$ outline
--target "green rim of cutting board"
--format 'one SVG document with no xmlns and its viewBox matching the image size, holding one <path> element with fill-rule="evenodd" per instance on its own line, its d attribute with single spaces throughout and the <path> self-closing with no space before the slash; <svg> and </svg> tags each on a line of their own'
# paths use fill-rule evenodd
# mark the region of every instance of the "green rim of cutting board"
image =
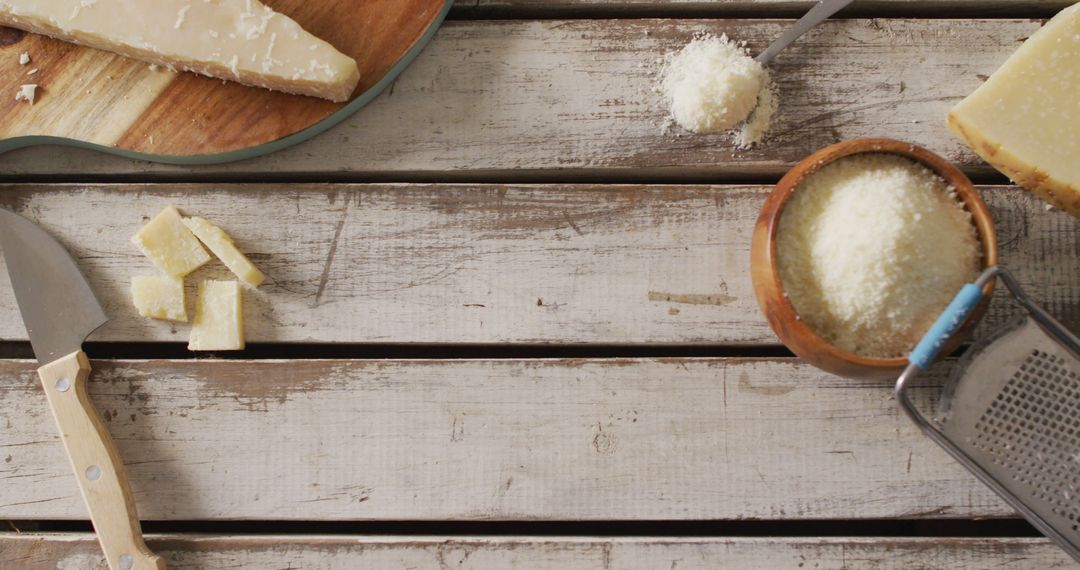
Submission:
<svg viewBox="0 0 1080 570">
<path fill-rule="evenodd" d="M 378 82 L 339 110 L 311 126 L 287 136 L 264 144 L 222 153 L 186 156 L 164 155 L 135 152 L 62 137 L 38 135 L 16 137 L 0 141 L 0 154 L 25 147 L 48 145 L 65 146 L 88 149 L 126 158 L 175 165 L 212 165 L 255 158 L 281 150 L 311 139 L 337 125 L 373 100 L 385 89 L 408 67 L 430 42 L 444 21 L 453 4 L 453 0 L 446 0 L 442 8 L 422 36 L 407 50 Z"/>
</svg>

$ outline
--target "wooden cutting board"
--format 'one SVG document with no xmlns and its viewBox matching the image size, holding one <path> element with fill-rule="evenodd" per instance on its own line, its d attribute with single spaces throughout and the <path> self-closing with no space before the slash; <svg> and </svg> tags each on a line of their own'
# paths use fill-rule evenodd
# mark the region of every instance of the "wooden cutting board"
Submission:
<svg viewBox="0 0 1080 570">
<path fill-rule="evenodd" d="M 296 20 L 300 25 L 357 60 L 362 78 L 349 103 L 335 103 L 311 97 L 284 94 L 192 74 L 155 70 L 144 62 L 0 26 L 0 152 L 31 145 L 56 143 L 91 146 L 111 153 L 164 162 L 185 163 L 214 163 L 253 157 L 301 142 L 333 126 L 371 100 L 397 76 L 431 38 L 452 4 L 452 0 L 263 0 L 266 5 Z M 38 100 L 32 105 L 13 99 L 22 84 L 38 83 Z M 32 57 L 29 65 L 19 65 L 19 55 L 26 52 Z"/>
</svg>

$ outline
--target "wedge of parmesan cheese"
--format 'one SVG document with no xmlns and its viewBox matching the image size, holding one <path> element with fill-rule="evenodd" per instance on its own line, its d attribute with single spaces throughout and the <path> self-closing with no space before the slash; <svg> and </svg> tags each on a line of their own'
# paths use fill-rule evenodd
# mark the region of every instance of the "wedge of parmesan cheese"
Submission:
<svg viewBox="0 0 1080 570">
<path fill-rule="evenodd" d="M 236 248 L 231 237 L 218 227 L 200 217 L 183 218 L 183 223 L 190 229 L 192 233 L 240 279 L 253 287 L 258 287 L 265 279 L 263 273 L 256 268 L 245 255 Z"/>
<path fill-rule="evenodd" d="M 242 300 L 242 289 L 238 281 L 224 281 L 206 280 L 199 283 L 196 311 L 189 339 L 188 349 L 194 351 L 210 351 L 241 350 L 246 346 L 243 331 Z"/>
<path fill-rule="evenodd" d="M 182 322 L 188 322 L 185 306 L 184 284 L 182 280 L 163 276 L 147 275 L 141 275 L 132 277 L 131 287 L 133 302 L 141 316 L 151 318 Z"/>
<path fill-rule="evenodd" d="M 168 206 L 136 233 L 132 238 L 132 242 L 160 269 L 167 275 L 174 278 L 180 278 L 208 262 L 211 258 L 196 238 L 183 222 L 179 213 L 174 206 Z"/>
<path fill-rule="evenodd" d="M 305 30 L 293 20 L 272 10 L 256 0 L 12 0 L 0 0 L 0 24 L 116 53 L 156 64 L 289 93 L 315 96 L 339 102 L 347 100 L 360 80 L 357 62 Z"/>
<path fill-rule="evenodd" d="M 1080 3 L 1062 11 L 1034 34 L 981 86 L 952 109 L 947 120 L 948 127 L 962 139 L 981 157 L 1017 183 L 1029 189 L 1050 203 L 1080 217 L 1080 82 Z"/>
</svg>

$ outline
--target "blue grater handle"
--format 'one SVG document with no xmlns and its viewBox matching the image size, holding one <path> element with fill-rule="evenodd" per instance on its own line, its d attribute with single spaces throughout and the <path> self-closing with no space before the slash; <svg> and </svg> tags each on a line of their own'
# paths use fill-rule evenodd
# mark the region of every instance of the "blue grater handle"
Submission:
<svg viewBox="0 0 1080 570">
<path fill-rule="evenodd" d="M 909 357 L 909 362 L 922 369 L 927 369 L 938 355 L 948 340 L 960 327 L 983 298 L 983 290 L 975 284 L 966 284 L 959 292 L 912 352 Z"/>
</svg>

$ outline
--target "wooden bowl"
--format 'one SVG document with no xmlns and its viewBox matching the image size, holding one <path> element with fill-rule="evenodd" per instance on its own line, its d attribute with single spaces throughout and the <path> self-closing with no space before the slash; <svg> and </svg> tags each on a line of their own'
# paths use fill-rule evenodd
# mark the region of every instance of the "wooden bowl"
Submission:
<svg viewBox="0 0 1080 570">
<path fill-rule="evenodd" d="M 751 250 L 751 274 L 758 302 L 771 327 L 783 343 L 797 355 L 819 368 L 838 375 L 855 378 L 884 378 L 897 376 L 907 365 L 907 357 L 885 358 L 866 357 L 840 349 L 823 339 L 803 321 L 798 319 L 796 311 L 784 292 L 777 266 L 776 240 L 780 219 L 786 203 L 806 177 L 820 170 L 823 166 L 843 157 L 861 153 L 886 153 L 907 157 L 929 168 L 954 188 L 964 207 L 970 213 L 982 246 L 982 268 L 997 264 L 997 239 L 991 215 L 970 181 L 961 171 L 939 156 L 923 148 L 907 143 L 890 139 L 859 139 L 834 144 L 807 157 L 790 170 L 777 185 L 763 206 L 753 234 Z M 947 354 L 957 347 L 961 338 L 968 334 L 985 311 L 994 285 L 992 281 L 983 288 L 986 296 L 946 347 L 942 354 Z"/>
</svg>

